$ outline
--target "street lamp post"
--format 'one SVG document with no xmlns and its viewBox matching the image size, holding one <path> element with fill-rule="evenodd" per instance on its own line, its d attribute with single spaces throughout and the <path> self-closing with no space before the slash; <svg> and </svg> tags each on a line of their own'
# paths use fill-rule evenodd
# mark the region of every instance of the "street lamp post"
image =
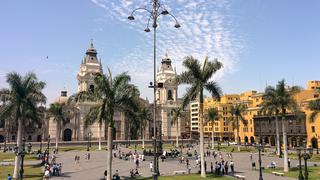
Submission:
<svg viewBox="0 0 320 180">
<path fill-rule="evenodd" d="M 305 167 L 305 179 L 308 180 L 308 176 L 309 172 L 308 174 L 307 164 L 307 160 L 311 158 L 313 152 L 312 148 L 308 148 L 310 149 L 304 149 L 304 153 L 302 155 L 304 159 Z"/>
<path fill-rule="evenodd" d="M 174 27 L 179 29 L 180 25 L 175 17 L 166 10 L 163 6 L 158 0 L 152 0 L 152 8 L 148 9 L 144 7 L 138 8 L 133 10 L 128 18 L 129 20 L 133 20 L 135 19 L 133 15 L 136 11 L 144 11 L 150 14 L 147 22 L 147 26 L 145 30 L 143 31 L 148 32 L 150 32 L 149 26 L 150 20 L 152 20 L 153 34 L 153 62 L 154 66 L 153 79 L 153 85 L 151 82 L 149 87 L 153 88 L 154 101 L 153 108 L 153 136 L 154 156 L 154 166 L 153 179 L 156 180 L 158 179 L 157 155 L 157 151 L 156 128 L 156 102 L 157 104 L 156 97 L 157 86 L 156 79 L 156 32 L 158 24 L 157 22 L 160 15 L 170 15 L 175 20 L 175 24 Z M 161 132 L 160 135 L 161 137 Z"/>
<path fill-rule="evenodd" d="M 91 131 L 89 134 L 89 146 L 91 149 L 92 145 L 92 135 L 93 135 Z"/>
<path fill-rule="evenodd" d="M 297 150 L 299 161 L 299 177 L 298 175 L 299 180 L 308 180 L 308 176 L 309 172 L 308 174 L 307 164 L 307 160 L 311 158 L 313 151 L 313 149 L 311 148 L 298 148 Z M 302 157 L 304 160 L 304 176 L 303 178 L 302 171 L 302 165 L 301 161 Z"/>
<path fill-rule="evenodd" d="M 89 151 L 89 144 L 90 136 L 88 132 L 87 146 L 87 151 Z"/>
<path fill-rule="evenodd" d="M 299 180 L 303 180 L 304 178 L 302 174 L 301 159 L 301 147 L 300 149 L 298 146 L 297 151 L 299 162 L 299 174 L 298 178 Z"/>
<path fill-rule="evenodd" d="M 258 153 L 259 157 L 259 180 L 263 180 L 262 173 L 262 163 L 261 156 L 261 152 L 263 148 L 264 147 L 260 144 L 258 145 L 257 146 L 257 147 L 259 154 Z"/>
</svg>

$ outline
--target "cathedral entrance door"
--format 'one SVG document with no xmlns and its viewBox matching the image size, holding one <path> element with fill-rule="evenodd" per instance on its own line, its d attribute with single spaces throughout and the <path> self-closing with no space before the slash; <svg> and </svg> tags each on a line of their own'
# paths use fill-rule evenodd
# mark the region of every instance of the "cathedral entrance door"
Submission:
<svg viewBox="0 0 320 180">
<path fill-rule="evenodd" d="M 3 143 L 5 139 L 4 136 L 0 135 L 0 143 Z"/>
<path fill-rule="evenodd" d="M 72 137 L 72 130 L 70 129 L 65 129 L 63 135 L 63 141 L 71 141 Z"/>
</svg>

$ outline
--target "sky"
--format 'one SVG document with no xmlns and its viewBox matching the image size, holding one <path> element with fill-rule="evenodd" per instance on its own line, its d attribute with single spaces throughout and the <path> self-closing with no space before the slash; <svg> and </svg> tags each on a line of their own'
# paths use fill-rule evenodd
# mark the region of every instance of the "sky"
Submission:
<svg viewBox="0 0 320 180">
<path fill-rule="evenodd" d="M 160 17 L 157 33 L 157 66 L 160 62 L 166 50 L 178 72 L 183 72 L 182 62 L 184 57 L 193 56 L 201 61 L 207 56 L 212 60 L 216 58 L 223 63 L 224 68 L 214 75 L 213 80 L 217 81 L 225 94 L 240 93 L 249 90 L 263 91 L 266 85 L 274 85 L 284 77 L 289 85 L 297 85 L 305 87 L 308 80 L 320 80 L 320 20 L 320 1 L 314 0 L 305 1 L 301 0 L 267 0 L 162 0 L 163 7 L 175 16 L 181 25 L 179 29 L 174 28 L 175 21 L 169 16 Z M 31 71 L 36 73 L 39 79 L 48 83 L 44 91 L 48 98 L 48 103 L 60 95 L 60 90 L 67 90 L 70 95 L 77 91 L 77 81 L 76 76 L 91 39 L 101 58 L 104 70 L 108 67 L 116 74 L 126 71 L 131 75 L 133 83 L 138 86 L 142 97 L 152 99 L 153 90 L 146 88 L 153 78 L 152 33 L 144 33 L 148 16 L 146 12 L 135 12 L 135 22 L 127 19 L 133 9 L 140 7 L 150 8 L 150 1 L 144 0 L 34 0 L 30 1 L 8 0 L 1 1 L 0 21 L 0 88 L 7 87 L 6 74 L 13 71 L 23 74 Z M 179 88 L 179 96 L 183 96 L 185 86 Z"/>
</svg>

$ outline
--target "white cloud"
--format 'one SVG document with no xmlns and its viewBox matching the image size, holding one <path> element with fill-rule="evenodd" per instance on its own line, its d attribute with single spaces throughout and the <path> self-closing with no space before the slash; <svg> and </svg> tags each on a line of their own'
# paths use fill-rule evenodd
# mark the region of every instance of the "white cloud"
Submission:
<svg viewBox="0 0 320 180">
<path fill-rule="evenodd" d="M 158 62 L 167 48 L 169 52 L 169 55 L 172 59 L 174 65 L 178 65 L 176 71 L 181 72 L 183 67 L 180 64 L 185 56 L 192 55 L 202 61 L 206 55 L 211 59 L 218 58 L 224 65 L 224 69 L 219 72 L 215 77 L 220 78 L 229 73 L 231 73 L 236 69 L 235 66 L 239 54 L 243 48 L 243 43 L 241 37 L 235 33 L 230 10 L 230 2 L 226 0 L 207 1 L 203 0 L 183 0 L 169 1 L 164 1 L 166 9 L 173 13 L 181 25 L 181 28 L 177 29 L 173 27 L 174 23 L 169 16 L 161 17 L 158 30 L 158 47 L 157 51 Z M 97 5 L 105 10 L 106 17 L 113 17 L 109 19 L 114 21 L 128 24 L 130 28 L 138 33 L 144 33 L 142 37 L 151 43 L 141 43 L 131 50 L 126 56 L 119 59 L 117 63 L 113 65 L 115 69 L 129 69 L 130 74 L 135 74 L 134 78 L 134 82 L 138 84 L 146 83 L 151 80 L 153 69 L 152 52 L 152 34 L 147 34 L 143 32 L 146 25 L 147 14 L 139 13 L 135 13 L 135 21 L 126 20 L 131 11 L 138 7 L 146 6 L 146 8 L 150 8 L 150 1 L 140 0 L 117 0 L 119 2 L 107 0 L 90 0 Z"/>
</svg>

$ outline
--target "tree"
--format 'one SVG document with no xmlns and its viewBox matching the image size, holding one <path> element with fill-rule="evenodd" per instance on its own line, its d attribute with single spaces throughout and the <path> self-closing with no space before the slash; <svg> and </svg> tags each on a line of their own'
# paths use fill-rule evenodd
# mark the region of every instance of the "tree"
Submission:
<svg viewBox="0 0 320 180">
<path fill-rule="evenodd" d="M 205 122 L 209 123 L 210 121 L 212 129 L 211 135 L 212 141 L 211 140 L 212 144 L 211 148 L 214 149 L 214 125 L 216 121 L 219 121 L 219 119 L 221 116 L 219 114 L 218 110 L 215 108 L 209 108 L 207 112 L 207 121 Z"/>
<path fill-rule="evenodd" d="M 299 113 L 299 109 L 294 97 L 295 94 L 300 91 L 301 88 L 297 86 L 288 87 L 285 83 L 285 80 L 280 80 L 282 81 L 279 81 L 275 88 L 271 87 L 267 88 L 268 92 L 264 97 L 267 99 L 264 99 L 271 102 L 268 104 L 276 110 L 276 118 L 278 112 L 281 116 L 282 128 L 283 137 L 284 157 L 284 172 L 288 172 L 289 171 L 288 166 L 288 153 L 287 140 L 287 136 L 286 127 L 284 122 L 286 117 L 287 111 L 287 110 L 291 112 L 292 113 L 297 114 Z"/>
<path fill-rule="evenodd" d="M 310 122 L 314 123 L 316 119 L 317 115 L 318 116 L 320 112 L 320 99 L 316 99 L 316 100 L 309 101 L 308 106 L 308 107 L 312 112 L 309 118 Z"/>
<path fill-rule="evenodd" d="M 61 126 L 62 124 L 65 125 L 67 121 L 68 118 L 70 118 L 70 114 L 67 110 L 67 105 L 64 103 L 53 103 L 52 105 L 51 103 L 48 112 L 49 112 L 49 116 L 53 118 L 53 119 L 56 123 L 56 143 L 55 148 L 58 149 L 58 145 L 61 133 Z"/>
<path fill-rule="evenodd" d="M 309 101 L 308 108 L 312 111 L 310 117 L 309 116 L 309 121 L 312 123 L 314 123 L 316 119 L 320 112 L 320 99 L 316 99 L 316 100 Z M 318 141 L 317 139 L 316 146 L 317 150 L 317 154 L 319 154 L 318 148 L 319 144 L 318 145 Z"/>
<path fill-rule="evenodd" d="M 142 147 L 144 150 L 145 146 L 145 129 L 149 121 L 150 122 L 152 119 L 152 114 L 148 108 L 144 105 L 140 105 L 138 112 L 138 114 L 137 115 L 141 130 L 142 140 Z"/>
<path fill-rule="evenodd" d="M 271 86 L 267 86 L 269 87 L 266 87 L 265 92 L 263 96 L 263 102 L 261 103 L 261 107 L 262 107 L 261 111 L 265 111 L 269 116 L 275 115 L 276 133 L 276 142 L 277 154 L 280 158 L 281 154 L 280 139 L 279 130 L 279 126 L 278 119 L 280 110 L 279 109 L 279 99 L 276 92 L 275 88 Z"/>
<path fill-rule="evenodd" d="M 209 91 L 213 97 L 219 99 L 222 93 L 221 89 L 216 82 L 210 80 L 217 71 L 222 68 L 222 63 L 216 60 L 210 62 L 207 56 L 202 67 L 199 61 L 191 56 L 184 58 L 183 64 L 187 70 L 178 75 L 176 80 L 178 84 L 188 84 L 192 86 L 186 89 L 186 93 L 183 98 L 182 107 L 186 107 L 190 102 L 194 100 L 199 99 L 200 103 L 200 149 L 201 171 L 201 177 L 205 177 L 206 175 L 204 167 L 204 148 L 203 125 L 203 112 L 204 90 Z"/>
<path fill-rule="evenodd" d="M 12 119 L 14 124 L 17 124 L 18 128 L 17 135 L 17 141 L 18 151 L 21 152 L 22 150 L 22 139 L 24 132 L 24 127 L 34 123 L 40 122 L 40 113 L 38 107 L 38 103 L 45 103 L 46 99 L 45 95 L 42 92 L 45 86 L 45 82 L 39 81 L 34 73 L 28 73 L 23 77 L 17 73 L 13 72 L 7 74 L 6 78 L 6 82 L 9 84 L 9 88 L 5 88 L 0 90 L 0 96 L 6 98 L 6 104 L 3 105 L 0 110 L 0 119 L 5 119 L 9 118 Z M 16 156 L 15 161 L 15 165 L 13 174 L 13 178 L 18 179 L 19 175 L 21 156 Z"/>
<path fill-rule="evenodd" d="M 176 127 L 176 146 L 178 149 L 179 145 L 179 126 L 178 128 L 179 121 L 179 119 L 181 123 L 181 118 L 183 118 L 184 117 L 183 112 L 183 111 L 182 107 L 178 107 L 171 109 L 171 110 L 169 114 L 169 118 L 171 119 L 171 125 L 175 125 Z"/>
<path fill-rule="evenodd" d="M 135 97 L 139 96 L 139 92 L 135 86 L 129 83 L 131 79 L 127 73 L 122 73 L 113 78 L 113 77 L 111 72 L 109 68 L 107 74 L 96 73 L 94 76 L 95 90 L 91 91 L 80 92 L 74 96 L 77 102 L 82 101 L 90 101 L 95 103 L 96 105 L 91 108 L 89 114 L 93 116 L 87 120 L 88 125 L 98 121 L 100 126 L 103 122 L 108 127 L 107 131 L 108 135 L 108 154 L 107 165 L 108 163 L 107 172 L 107 180 L 111 180 L 112 170 L 112 150 L 113 136 L 114 122 L 113 118 L 115 110 L 123 111 L 128 110 L 133 103 Z"/>
<path fill-rule="evenodd" d="M 231 107 L 231 111 L 230 109 L 231 117 L 229 118 L 229 122 L 231 122 L 233 126 L 234 129 L 237 129 L 237 148 L 239 152 L 240 150 L 240 139 L 241 141 L 240 134 L 240 122 L 245 126 L 246 126 L 248 122 L 247 121 L 244 117 L 243 114 L 243 112 L 247 109 L 245 105 L 241 104 L 236 104 L 232 106 Z"/>
</svg>

